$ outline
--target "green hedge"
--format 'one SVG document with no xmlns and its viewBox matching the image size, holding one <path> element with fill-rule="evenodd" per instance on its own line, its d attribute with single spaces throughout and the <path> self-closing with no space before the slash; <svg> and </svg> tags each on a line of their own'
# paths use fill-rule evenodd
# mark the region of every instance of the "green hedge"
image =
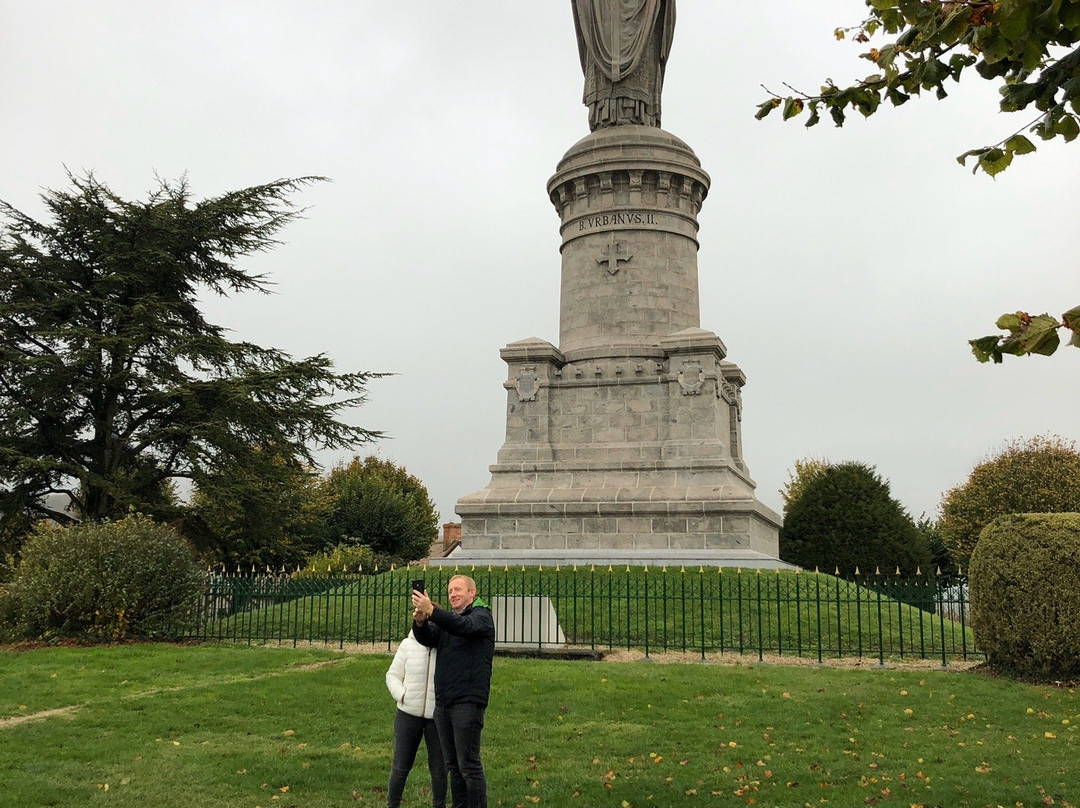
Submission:
<svg viewBox="0 0 1080 808">
<path fill-rule="evenodd" d="M 1006 673 L 1046 680 L 1069 680 L 1080 677 L 1080 513 L 1020 514 L 998 517 L 983 529 L 973 552 L 969 573 L 972 629 L 991 667 Z"/>
<path fill-rule="evenodd" d="M 175 531 L 146 517 L 134 515 L 119 521 L 87 522 L 64 528 L 42 522 L 25 543 L 12 587 L 19 629 L 26 638 L 83 637 L 111 641 L 134 637 L 164 637 L 181 635 L 184 621 L 194 614 L 206 578 L 187 544 Z"/>
</svg>

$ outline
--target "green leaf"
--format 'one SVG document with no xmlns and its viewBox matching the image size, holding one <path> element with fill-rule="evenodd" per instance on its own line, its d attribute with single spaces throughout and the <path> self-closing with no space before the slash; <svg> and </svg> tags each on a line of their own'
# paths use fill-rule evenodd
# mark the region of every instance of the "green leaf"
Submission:
<svg viewBox="0 0 1080 808">
<path fill-rule="evenodd" d="M 1019 338 L 1023 352 L 1042 355 L 1052 355 L 1060 345 L 1060 339 L 1058 335 L 1059 321 L 1045 313 L 1032 318 L 1022 329 Z"/>
<path fill-rule="evenodd" d="M 1012 163 L 1012 155 L 999 148 L 992 148 L 979 157 L 976 169 L 980 168 L 992 178 L 1005 169 Z"/>
<path fill-rule="evenodd" d="M 762 120 L 774 110 L 781 103 L 781 99 L 777 98 L 773 98 L 757 106 L 758 111 L 755 115 L 756 120 Z"/>
<path fill-rule="evenodd" d="M 1065 312 L 1062 316 L 1062 321 L 1065 326 L 1074 331 L 1080 331 L 1080 305 Z"/>
<path fill-rule="evenodd" d="M 785 100 L 782 116 L 784 121 L 801 114 L 803 110 L 803 100 L 796 98 L 790 97 Z"/>
<path fill-rule="evenodd" d="M 910 96 L 894 87 L 889 87 L 886 93 L 889 100 L 894 106 L 900 106 L 909 100 Z"/>
<path fill-rule="evenodd" d="M 999 347 L 1000 337 L 996 335 L 992 335 L 976 339 L 969 340 L 969 344 L 975 357 L 979 362 L 984 363 L 991 360 L 995 363 L 1002 363 L 1002 355 Z"/>
<path fill-rule="evenodd" d="M 1062 136 L 1066 142 L 1070 142 L 1080 135 L 1080 124 L 1078 124 L 1075 115 L 1067 114 L 1055 125 L 1054 130 L 1055 134 Z"/>
<path fill-rule="evenodd" d="M 995 324 L 997 328 L 1008 330 L 1014 333 L 1020 330 L 1022 321 L 1029 316 L 1023 312 L 1016 312 L 1018 313 L 1004 314 L 999 317 Z"/>
<path fill-rule="evenodd" d="M 989 151 L 990 147 L 983 147 L 976 149 L 970 150 L 960 155 L 956 158 L 957 162 L 962 166 L 966 165 L 966 159 L 969 157 L 980 157 L 988 151 Z"/>
<path fill-rule="evenodd" d="M 810 113 L 805 126 L 807 128 L 814 126 L 820 122 L 819 106 L 819 102 L 815 101 L 809 104 Z"/>
<path fill-rule="evenodd" d="M 1009 138 L 1004 147 L 1010 152 L 1021 155 L 1030 153 L 1036 151 L 1036 147 L 1029 139 L 1022 135 L 1017 134 Z"/>
</svg>

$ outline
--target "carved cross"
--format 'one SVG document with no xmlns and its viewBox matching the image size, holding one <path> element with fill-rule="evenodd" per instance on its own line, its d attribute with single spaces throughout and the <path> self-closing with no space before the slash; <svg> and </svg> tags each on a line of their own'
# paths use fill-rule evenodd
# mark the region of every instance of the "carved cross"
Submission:
<svg viewBox="0 0 1080 808">
<path fill-rule="evenodd" d="M 615 275 L 620 270 L 619 262 L 628 262 L 633 256 L 629 254 L 623 255 L 624 246 L 622 242 L 614 240 L 603 250 L 602 257 L 596 259 L 599 265 L 606 265 L 607 272 L 611 275 Z"/>
</svg>

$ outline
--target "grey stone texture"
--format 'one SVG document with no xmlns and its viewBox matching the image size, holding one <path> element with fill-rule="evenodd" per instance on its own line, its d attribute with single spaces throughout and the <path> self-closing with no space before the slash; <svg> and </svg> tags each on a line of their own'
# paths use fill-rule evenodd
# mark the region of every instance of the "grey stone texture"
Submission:
<svg viewBox="0 0 1080 808">
<path fill-rule="evenodd" d="M 460 499 L 455 507 L 462 520 L 462 545 L 440 564 L 557 563 L 677 563 L 776 567 L 780 516 L 757 500 L 743 453 L 741 435 L 743 372 L 727 358 L 722 340 L 699 324 L 697 257 L 698 214 L 711 182 L 691 149 L 675 136 L 651 126 L 619 126 L 597 130 L 569 149 L 547 187 L 561 222 L 562 275 L 559 347 L 536 337 L 509 344 L 500 353 L 506 364 L 506 433 L 488 487 Z"/>
</svg>

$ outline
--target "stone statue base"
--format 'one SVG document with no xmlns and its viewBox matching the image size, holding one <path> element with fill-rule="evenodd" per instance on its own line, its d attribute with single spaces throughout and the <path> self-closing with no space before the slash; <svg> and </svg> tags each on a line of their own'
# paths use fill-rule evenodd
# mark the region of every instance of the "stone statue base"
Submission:
<svg viewBox="0 0 1080 808">
<path fill-rule="evenodd" d="M 629 126 L 597 130 L 567 151 L 547 189 L 561 217 L 562 291 L 559 347 L 535 338 L 512 343 L 500 351 L 508 369 L 506 435 L 487 488 L 459 499 L 456 509 L 462 520 L 462 544 L 449 558 L 431 562 L 453 565 L 587 563 L 777 566 L 779 515 L 758 501 L 742 452 L 741 432 L 743 372 L 726 358 L 726 350 L 718 335 L 699 327 L 697 265 L 697 214 L 711 182 L 692 151 L 681 140 L 655 127 Z"/>
</svg>

